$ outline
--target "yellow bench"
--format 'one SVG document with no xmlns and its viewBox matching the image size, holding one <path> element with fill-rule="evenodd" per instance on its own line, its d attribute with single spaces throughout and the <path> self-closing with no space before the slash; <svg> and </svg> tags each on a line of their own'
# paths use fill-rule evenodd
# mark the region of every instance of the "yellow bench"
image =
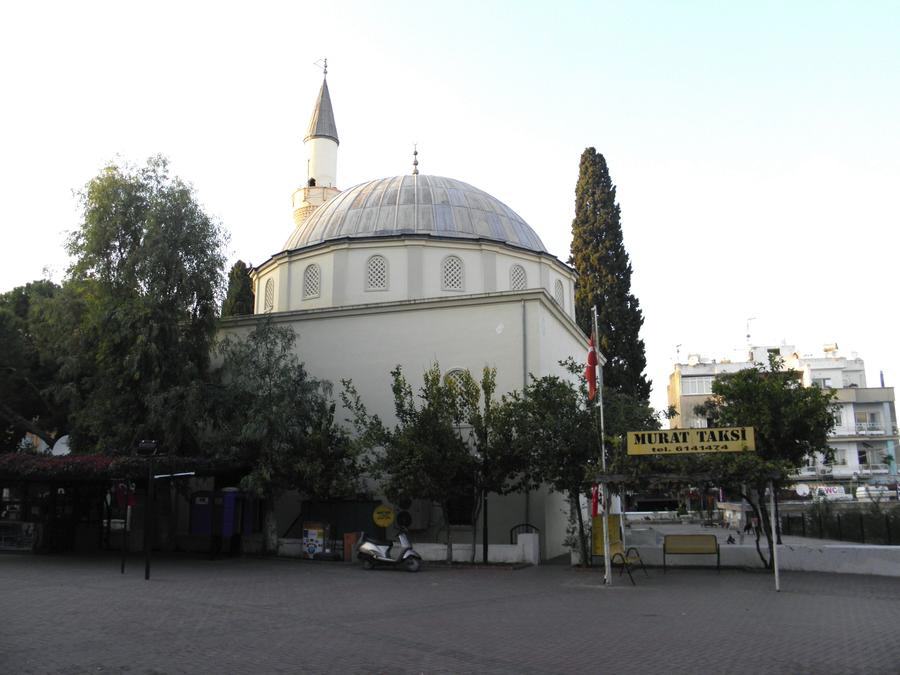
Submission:
<svg viewBox="0 0 900 675">
<path fill-rule="evenodd" d="M 621 516 L 617 514 L 608 516 L 608 530 L 610 559 L 611 565 L 620 565 L 620 577 L 623 572 L 627 572 L 632 584 L 636 585 L 631 572 L 631 566 L 636 563 L 640 565 L 647 576 L 649 576 L 639 553 L 635 547 L 625 548 L 621 537 Z M 597 556 L 603 556 L 602 516 L 597 515 L 593 519 L 592 555 Z"/>
<path fill-rule="evenodd" d="M 610 563 L 613 565 L 620 565 L 620 577 L 623 571 L 627 572 L 632 584 L 635 585 L 631 570 L 631 564 L 639 563 L 646 576 L 649 576 L 639 553 L 635 547 L 630 547 L 625 550 L 622 541 L 618 541 L 614 543 L 610 543 Z"/>
<path fill-rule="evenodd" d="M 717 571 L 720 570 L 720 551 L 717 536 L 710 534 L 683 534 L 681 535 L 665 535 L 664 540 L 663 553 L 664 573 L 666 569 L 666 556 L 671 555 L 715 555 L 717 560 Z"/>
</svg>

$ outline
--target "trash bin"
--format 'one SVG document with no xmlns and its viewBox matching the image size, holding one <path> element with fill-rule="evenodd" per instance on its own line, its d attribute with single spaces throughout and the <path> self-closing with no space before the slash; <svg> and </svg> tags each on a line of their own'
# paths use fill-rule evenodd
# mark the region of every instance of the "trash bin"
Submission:
<svg viewBox="0 0 900 675">
<path fill-rule="evenodd" d="M 348 562 L 352 561 L 353 550 L 358 539 L 358 533 L 354 532 L 350 532 L 343 535 L 343 549 L 344 561 Z"/>
</svg>

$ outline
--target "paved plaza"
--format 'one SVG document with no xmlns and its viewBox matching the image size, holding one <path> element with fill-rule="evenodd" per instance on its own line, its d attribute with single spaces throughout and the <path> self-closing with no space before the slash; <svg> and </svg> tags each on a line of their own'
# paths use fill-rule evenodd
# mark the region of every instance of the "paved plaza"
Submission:
<svg viewBox="0 0 900 675">
<path fill-rule="evenodd" d="M 900 673 L 900 579 L 806 573 L 783 573 L 781 593 L 774 593 L 771 576 L 758 571 L 678 569 L 636 575 L 637 587 L 616 575 L 614 587 L 604 589 L 600 572 L 552 565 L 515 570 L 506 568 L 452 569 L 433 565 L 416 574 L 392 570 L 365 571 L 353 564 L 253 558 L 210 560 L 183 557 L 154 559 L 151 581 L 144 582 L 142 558 L 132 558 L 123 577 L 115 557 L 73 557 L 0 554 L 0 673 L 634 673 Z"/>
</svg>

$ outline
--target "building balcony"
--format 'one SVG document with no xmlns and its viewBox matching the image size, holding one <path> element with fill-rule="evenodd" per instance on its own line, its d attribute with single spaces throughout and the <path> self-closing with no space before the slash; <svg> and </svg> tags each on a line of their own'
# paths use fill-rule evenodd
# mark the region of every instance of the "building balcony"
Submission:
<svg viewBox="0 0 900 675">
<path fill-rule="evenodd" d="M 887 427 L 882 423 L 857 423 L 850 425 L 841 425 L 834 428 L 831 434 L 831 438 L 838 437 L 866 437 L 889 436 L 897 436 L 898 432 L 897 427 Z"/>
<path fill-rule="evenodd" d="M 860 465 L 838 464 L 830 464 L 800 467 L 792 476 L 797 479 L 804 480 L 840 479 L 849 480 L 856 478 L 868 477 L 888 474 L 890 470 L 889 465 L 880 463 L 871 463 Z"/>
<path fill-rule="evenodd" d="M 856 423 L 856 433 L 862 435 L 883 435 L 885 432 L 885 428 L 883 424 L 879 423 Z"/>
</svg>

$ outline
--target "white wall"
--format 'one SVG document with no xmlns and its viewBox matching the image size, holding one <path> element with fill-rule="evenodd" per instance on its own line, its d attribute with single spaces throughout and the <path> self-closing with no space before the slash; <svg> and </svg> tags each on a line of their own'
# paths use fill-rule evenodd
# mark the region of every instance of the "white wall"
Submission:
<svg viewBox="0 0 900 675">
<path fill-rule="evenodd" d="M 273 313 L 275 324 L 291 325 L 298 335 L 297 353 L 312 376 L 334 382 L 337 399 L 342 378 L 351 378 L 370 413 L 377 414 L 388 424 L 394 421 L 390 371 L 399 364 L 415 390 L 421 385 L 423 372 L 437 360 L 443 373 L 456 368 L 469 369 L 477 379 L 484 365 L 497 368 L 497 397 L 524 386 L 523 347 L 527 355 L 528 371 L 539 377 L 550 373 L 568 376 L 556 362 L 568 354 L 583 360 L 586 350 L 585 338 L 542 289 L 522 293 L 448 299 L 309 312 Z M 491 544 L 508 542 L 511 526 L 528 521 L 540 529 L 544 557 L 565 553 L 562 542 L 565 537 L 565 498 L 543 490 L 529 494 L 527 510 L 525 495 L 489 496 L 489 531 Z M 249 334 L 259 317 L 239 317 L 222 321 L 220 334 Z M 527 337 L 523 345 L 522 306 L 525 308 Z M 339 421 L 347 417 L 339 411 Z"/>
<path fill-rule="evenodd" d="M 381 240 L 339 242 L 278 258 L 272 258 L 253 272 L 258 284 L 257 313 L 263 312 L 264 280 L 273 276 L 276 286 L 275 311 L 286 311 L 387 302 L 398 300 L 461 296 L 480 293 L 510 291 L 510 268 L 518 263 L 526 270 L 528 289 L 543 288 L 553 299 L 557 279 L 563 283 L 564 293 L 563 312 L 574 321 L 574 273 L 555 258 L 488 242 L 417 239 L 387 239 Z M 383 255 L 389 263 L 388 291 L 366 291 L 366 264 L 371 255 Z M 442 283 L 442 262 L 450 255 L 460 258 L 464 267 L 464 286 L 462 291 L 444 290 Z M 302 299 L 303 270 L 312 262 L 318 263 L 322 271 L 322 291 L 319 299 L 307 300 Z"/>
<path fill-rule="evenodd" d="M 316 186 L 331 187 L 336 186 L 337 164 L 337 155 L 338 145 L 333 140 L 322 137 L 309 139 L 305 144 L 308 156 L 308 178 L 316 178 Z"/>
</svg>

